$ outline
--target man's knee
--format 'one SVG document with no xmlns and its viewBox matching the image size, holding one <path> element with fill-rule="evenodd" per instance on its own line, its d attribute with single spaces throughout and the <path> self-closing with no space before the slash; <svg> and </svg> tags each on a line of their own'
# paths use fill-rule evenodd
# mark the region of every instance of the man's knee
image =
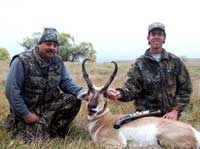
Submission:
<svg viewBox="0 0 200 149">
<path fill-rule="evenodd" d="M 75 118 L 79 111 L 81 106 L 81 100 L 77 99 L 76 97 L 72 95 L 66 94 L 67 95 L 62 95 L 64 103 L 63 107 L 61 108 L 54 114 L 52 122 L 50 126 L 51 130 L 50 133 L 51 135 L 49 136 L 54 136 L 55 134 L 60 136 L 63 132 L 64 134 L 66 133 L 65 128 L 66 130 L 68 126 L 74 118 Z"/>
</svg>

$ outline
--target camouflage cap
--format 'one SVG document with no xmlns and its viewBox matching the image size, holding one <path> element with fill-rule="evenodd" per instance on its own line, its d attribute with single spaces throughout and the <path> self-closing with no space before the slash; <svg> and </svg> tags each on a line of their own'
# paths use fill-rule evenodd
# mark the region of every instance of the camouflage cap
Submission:
<svg viewBox="0 0 200 149">
<path fill-rule="evenodd" d="M 57 30 L 53 28 L 45 28 L 41 37 L 39 41 L 39 44 L 43 42 L 48 42 L 46 41 L 54 42 L 58 44 L 59 44 L 59 34 Z"/>
<path fill-rule="evenodd" d="M 151 24 L 150 24 L 148 28 L 148 32 L 149 32 L 155 29 L 160 29 L 164 31 L 165 31 L 165 27 L 164 24 L 163 24 L 159 22 L 155 22 Z"/>
</svg>

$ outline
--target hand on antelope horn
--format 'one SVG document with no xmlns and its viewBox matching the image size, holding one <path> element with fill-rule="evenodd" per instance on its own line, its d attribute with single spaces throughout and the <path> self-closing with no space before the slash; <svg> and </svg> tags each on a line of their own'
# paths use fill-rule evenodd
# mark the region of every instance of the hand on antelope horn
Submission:
<svg viewBox="0 0 200 149">
<path fill-rule="evenodd" d="M 76 97 L 81 100 L 85 100 L 88 101 L 89 100 L 88 91 L 86 90 L 82 92 Z"/>
<path fill-rule="evenodd" d="M 112 89 L 108 89 L 107 92 L 107 97 L 112 100 L 117 100 L 121 98 L 122 98 L 121 94 L 118 90 L 111 88 Z"/>
</svg>

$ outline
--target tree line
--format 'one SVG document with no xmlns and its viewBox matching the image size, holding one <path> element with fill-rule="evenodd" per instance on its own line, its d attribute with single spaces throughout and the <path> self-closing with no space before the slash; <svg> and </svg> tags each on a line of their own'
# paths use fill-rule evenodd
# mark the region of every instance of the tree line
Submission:
<svg viewBox="0 0 200 149">
<path fill-rule="evenodd" d="M 60 35 L 59 33 L 59 38 L 60 42 L 59 47 L 59 54 L 63 59 L 65 61 L 72 61 L 70 62 L 80 61 L 80 59 L 88 58 L 92 60 L 92 61 L 96 61 L 96 51 L 93 47 L 92 43 L 88 42 L 82 42 L 78 44 L 75 43 L 74 37 L 67 33 L 61 33 Z M 19 44 L 26 50 L 30 50 L 34 48 L 37 45 L 42 33 L 38 32 L 34 32 L 31 37 L 27 37 L 23 39 L 23 41 Z M 9 55 L 7 50 L 4 48 L 0 48 L 0 60 L 8 59 Z"/>
</svg>

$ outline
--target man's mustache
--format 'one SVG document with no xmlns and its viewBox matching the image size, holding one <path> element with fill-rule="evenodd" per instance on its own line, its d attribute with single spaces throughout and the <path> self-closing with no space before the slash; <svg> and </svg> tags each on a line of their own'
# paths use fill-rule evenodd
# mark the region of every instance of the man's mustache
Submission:
<svg viewBox="0 0 200 149">
<path fill-rule="evenodd" d="M 48 52 L 54 52 L 56 50 L 49 48 L 48 47 Z"/>
</svg>

